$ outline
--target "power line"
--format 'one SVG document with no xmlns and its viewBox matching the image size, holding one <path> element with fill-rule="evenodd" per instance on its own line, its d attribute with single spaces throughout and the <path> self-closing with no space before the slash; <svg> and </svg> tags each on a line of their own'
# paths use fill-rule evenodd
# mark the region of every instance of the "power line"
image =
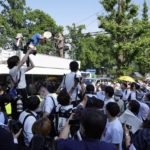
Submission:
<svg viewBox="0 0 150 150">
<path fill-rule="evenodd" d="M 97 12 L 89 16 L 84 19 L 83 19 L 76 23 L 76 24 L 80 24 L 80 23 L 85 21 L 89 19 L 99 13 L 100 12 Z"/>
<path fill-rule="evenodd" d="M 87 25 L 85 26 L 88 27 L 92 24 L 96 22 L 94 21 L 97 21 L 97 19 L 95 19 L 92 21 Z"/>
</svg>

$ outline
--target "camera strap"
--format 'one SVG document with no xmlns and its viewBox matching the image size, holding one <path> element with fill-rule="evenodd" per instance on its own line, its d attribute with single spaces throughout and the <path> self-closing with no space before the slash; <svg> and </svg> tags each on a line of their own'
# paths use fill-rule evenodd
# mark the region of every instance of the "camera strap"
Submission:
<svg viewBox="0 0 150 150">
<path fill-rule="evenodd" d="M 75 101 L 79 101 L 77 100 L 78 99 L 78 87 L 76 88 L 76 98 Z M 75 74 L 74 79 L 76 78 L 77 74 Z M 77 86 L 78 86 L 78 85 Z"/>
<path fill-rule="evenodd" d="M 21 79 L 21 71 L 20 69 L 19 77 L 19 79 L 17 74 L 16 79 L 16 81 L 14 81 L 12 76 L 10 74 L 10 79 L 11 79 L 14 85 L 15 90 L 16 89 Z"/>
<path fill-rule="evenodd" d="M 28 113 L 24 119 L 22 124 L 23 130 L 23 132 L 25 132 L 24 129 L 24 125 L 27 118 L 31 116 L 35 117 L 36 121 L 37 120 L 35 115 L 29 110 L 26 110 L 27 114 L 28 112 L 29 114 Z"/>
<path fill-rule="evenodd" d="M 63 87 L 66 88 L 66 83 L 65 85 L 66 79 L 66 74 L 64 74 Z"/>
</svg>

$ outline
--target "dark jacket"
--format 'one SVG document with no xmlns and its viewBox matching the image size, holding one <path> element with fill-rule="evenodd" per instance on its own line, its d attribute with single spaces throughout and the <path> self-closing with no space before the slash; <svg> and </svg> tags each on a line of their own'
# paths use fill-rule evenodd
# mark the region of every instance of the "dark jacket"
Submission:
<svg viewBox="0 0 150 150">
<path fill-rule="evenodd" d="M 1 126 L 0 129 L 0 150 L 17 150 L 17 145 L 14 144 L 14 142 L 12 134 L 7 131 L 7 130 L 2 128 Z"/>
</svg>

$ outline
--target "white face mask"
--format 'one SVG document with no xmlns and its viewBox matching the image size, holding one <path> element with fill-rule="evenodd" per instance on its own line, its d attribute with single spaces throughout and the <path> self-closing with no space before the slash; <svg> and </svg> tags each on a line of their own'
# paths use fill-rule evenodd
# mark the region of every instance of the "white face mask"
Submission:
<svg viewBox="0 0 150 150">
<path fill-rule="evenodd" d="M 40 98 L 45 99 L 46 96 L 40 95 Z"/>
<path fill-rule="evenodd" d="M 120 97 L 118 96 L 114 96 L 114 98 L 116 101 L 120 100 Z"/>
</svg>

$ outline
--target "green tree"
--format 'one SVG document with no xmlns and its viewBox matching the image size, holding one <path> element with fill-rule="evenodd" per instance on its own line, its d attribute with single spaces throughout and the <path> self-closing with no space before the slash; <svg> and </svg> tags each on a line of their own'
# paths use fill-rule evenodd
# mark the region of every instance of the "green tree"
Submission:
<svg viewBox="0 0 150 150">
<path fill-rule="evenodd" d="M 101 67 L 104 67 L 105 72 L 107 72 L 109 74 L 116 73 L 113 69 L 114 65 L 115 67 L 116 61 L 112 55 L 111 54 L 111 50 L 109 46 L 110 44 L 111 46 L 111 40 L 109 36 L 103 33 L 100 33 L 96 36 L 95 41 L 97 43 L 98 51 L 99 49 L 98 53 L 102 56 L 98 58 L 100 61 L 100 72 L 101 70 L 102 72 Z"/>
<path fill-rule="evenodd" d="M 86 34 L 83 33 L 83 29 L 85 29 L 85 27 L 84 25 L 76 26 L 74 23 L 71 28 L 70 26 L 67 27 L 69 32 L 69 41 L 71 45 L 71 51 L 70 55 L 72 56 L 73 54 L 73 58 L 81 61 L 81 68 L 82 70 L 86 70 L 88 68 L 93 69 L 97 69 L 98 73 L 100 71 L 102 66 L 104 66 L 108 69 L 111 69 L 107 67 L 107 60 L 110 60 L 109 63 L 111 63 L 112 62 L 110 58 L 108 55 L 103 55 L 104 53 L 106 54 L 106 51 L 108 51 L 107 44 L 105 41 L 110 40 L 104 34 L 100 34 L 95 37 L 91 36 L 90 33 Z M 103 41 L 101 43 L 97 42 L 99 41 Z"/>
<path fill-rule="evenodd" d="M 111 43 L 108 45 L 111 50 L 110 53 L 116 60 L 116 64 L 118 69 L 118 73 L 127 74 L 127 71 L 130 66 L 132 66 L 132 63 L 138 52 L 139 51 L 141 51 L 141 48 L 140 48 L 142 44 L 139 37 L 143 32 L 142 23 L 137 19 L 138 11 L 138 6 L 135 5 L 131 3 L 131 0 L 101 0 L 100 2 L 103 6 L 107 13 L 107 15 L 103 16 L 99 16 L 98 18 L 100 21 L 100 25 L 99 27 L 103 29 L 108 35 L 110 39 Z"/>
<path fill-rule="evenodd" d="M 143 23 L 148 23 L 148 7 L 146 1 L 144 0 L 143 8 L 143 12 L 142 16 L 144 17 L 142 17 Z"/>
<path fill-rule="evenodd" d="M 68 41 L 71 45 L 71 50 L 70 54 L 73 59 L 75 59 L 79 60 L 80 53 L 81 53 L 80 47 L 80 43 L 81 39 L 85 36 L 84 35 L 82 32 L 84 28 L 85 30 L 85 25 L 82 25 L 76 26 L 74 22 L 72 25 L 73 26 L 67 26 L 67 30 L 69 31 L 69 39 Z"/>
<path fill-rule="evenodd" d="M 24 37 L 25 35 L 25 40 L 27 40 L 32 37 L 35 33 L 39 33 L 41 34 L 45 32 L 43 31 L 49 31 L 54 32 L 63 31 L 63 27 L 61 26 L 56 25 L 56 22 L 52 19 L 50 15 L 47 14 L 40 10 L 34 10 L 34 11 L 30 8 L 26 6 L 26 0 L 4 0 L 6 1 L 0 0 L 0 5 L 2 8 L 0 19 L 0 22 L 1 26 L 4 26 L 3 32 L 2 37 L 4 40 L 4 42 L 2 42 L 1 41 L 0 46 L 3 46 L 7 42 L 7 37 L 11 38 L 15 38 L 16 34 L 19 33 L 23 33 Z M 37 48 L 40 53 L 49 53 L 49 51 L 52 51 L 53 54 L 56 49 L 55 47 L 54 47 L 51 41 L 50 41 L 46 43 L 47 44 L 43 43 L 39 44 Z"/>
<path fill-rule="evenodd" d="M 141 49 L 142 50 L 138 52 L 136 57 L 135 58 L 135 62 L 139 70 L 142 74 L 144 74 L 148 72 L 150 67 L 150 27 L 149 29 L 150 24 L 148 18 L 148 7 L 146 1 L 144 1 L 143 7 L 142 22 L 141 20 L 144 32 L 140 37 L 140 39 L 142 44 Z"/>
<path fill-rule="evenodd" d="M 53 33 L 58 33 L 59 31 L 63 31 L 63 27 L 61 26 L 57 26 L 55 20 L 54 22 L 54 18 L 53 20 L 50 15 L 43 12 L 43 11 L 37 9 L 33 11 L 29 10 L 26 15 L 26 18 L 27 22 L 26 26 L 28 30 L 28 32 L 26 36 L 26 37 L 31 38 L 35 33 L 39 33 L 42 34 L 46 31 L 51 31 Z M 37 48 L 40 53 L 47 53 L 51 50 L 54 54 L 56 50 L 56 47 L 52 47 L 52 42 L 50 41 L 46 43 L 47 44 L 43 43 L 39 44 Z"/>
</svg>

